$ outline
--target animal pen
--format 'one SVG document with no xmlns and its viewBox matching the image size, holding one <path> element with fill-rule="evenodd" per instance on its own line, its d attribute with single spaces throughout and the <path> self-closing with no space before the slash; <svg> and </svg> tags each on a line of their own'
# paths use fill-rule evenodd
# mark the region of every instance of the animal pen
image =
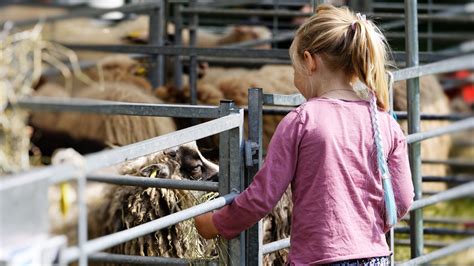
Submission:
<svg viewBox="0 0 474 266">
<path fill-rule="evenodd" d="M 262 135 L 262 115 L 285 114 L 290 108 L 264 108 L 264 106 L 296 107 L 305 101 L 301 95 L 264 94 L 261 88 L 249 88 L 247 109 L 236 106 L 232 101 L 221 101 L 220 106 L 202 106 L 197 104 L 198 59 L 229 64 L 289 63 L 288 51 L 283 49 L 260 50 L 246 49 L 253 46 L 292 39 L 293 33 L 279 30 L 280 18 L 308 16 L 307 13 L 279 10 L 279 7 L 292 4 L 277 0 L 270 3 L 263 1 L 262 6 L 274 6 L 275 10 L 225 8 L 245 1 L 216 2 L 214 7 L 200 6 L 197 1 L 168 0 L 150 3 L 132 4 L 109 10 L 86 9 L 64 15 L 45 17 L 44 21 L 62 20 L 74 17 L 93 16 L 112 11 L 145 13 L 149 15 L 149 45 L 67 45 L 73 49 L 147 55 L 151 66 L 150 79 L 154 87 L 165 84 L 165 56 L 173 56 L 174 81 L 178 89 L 182 88 L 183 62 L 189 61 L 190 71 L 191 105 L 145 104 L 76 99 L 62 100 L 44 97 L 23 97 L 9 107 L 43 111 L 97 113 L 111 115 L 157 116 L 213 119 L 178 131 L 118 148 L 73 158 L 65 163 L 36 169 L 0 179 L 1 248 L 14 248 L 13 240 L 22 239 L 29 243 L 20 250 L 12 250 L 11 258 L 19 260 L 19 256 L 41 257 L 43 262 L 63 265 L 78 261 L 80 265 L 87 265 L 88 261 L 131 264 L 186 265 L 190 262 L 181 258 L 147 257 L 102 253 L 105 249 L 227 205 L 249 184 L 262 163 L 263 152 Z M 429 262 L 474 246 L 472 230 L 467 238 L 428 254 L 423 254 L 424 243 L 423 208 L 436 203 L 474 195 L 474 182 L 470 180 L 464 184 L 422 199 L 420 141 L 437 136 L 474 128 L 474 118 L 458 115 L 420 114 L 420 99 L 419 76 L 474 68 L 474 57 L 472 53 L 455 57 L 451 53 L 419 52 L 418 38 L 422 37 L 430 40 L 455 36 L 442 36 L 429 32 L 421 36 L 418 31 L 418 21 L 474 22 L 472 16 L 454 16 L 462 12 L 458 9 L 419 15 L 416 9 L 443 10 L 449 7 L 431 4 L 418 5 L 416 0 L 405 0 L 405 5 L 358 0 L 356 7 L 372 16 L 400 20 L 391 23 L 388 27 L 405 27 L 406 52 L 393 52 L 395 59 L 405 59 L 406 67 L 393 72 L 393 81 L 408 80 L 408 113 L 397 112 L 399 118 L 408 120 L 409 129 L 407 138 L 415 193 L 415 202 L 410 211 L 410 234 L 411 260 L 397 263 L 404 265 L 416 265 Z M 219 198 L 132 228 L 91 240 L 87 240 L 87 209 L 84 196 L 86 182 L 91 180 L 131 186 L 143 186 L 220 192 Z M 219 182 L 162 179 L 144 180 L 114 176 L 99 178 L 90 175 L 93 171 L 158 151 L 207 137 L 219 133 Z M 272 18 L 273 38 L 246 42 L 219 48 L 196 48 L 197 28 L 204 22 L 210 25 L 222 22 L 212 16 L 226 16 L 225 22 L 243 16 L 258 16 Z M 51 185 L 74 179 L 78 185 L 78 246 L 67 247 L 65 237 L 48 237 L 47 188 Z M 280 249 L 289 248 L 289 238 L 263 245 L 261 225 L 255 225 L 235 239 L 223 244 L 225 252 L 219 261 L 203 262 L 208 264 L 231 265 L 262 265 L 262 256 Z M 420 132 L 420 119 L 455 121 L 451 125 L 426 132 Z M 166 44 L 166 26 L 172 10 L 176 33 L 173 45 Z M 373 13 L 374 8 L 388 6 L 404 10 L 405 14 Z M 181 31 L 186 26 L 191 34 L 189 47 L 182 46 Z M 248 112 L 248 141 L 243 141 L 244 111 Z M 404 228 L 394 227 L 389 238 L 392 250 L 395 242 L 394 233 Z M 36 19 L 16 23 L 20 25 L 35 24 Z M 30 194 L 31 200 L 24 200 L 24 193 Z M 325 1 L 310 1 L 314 6 Z M 419 66 L 419 60 L 430 63 Z"/>
</svg>

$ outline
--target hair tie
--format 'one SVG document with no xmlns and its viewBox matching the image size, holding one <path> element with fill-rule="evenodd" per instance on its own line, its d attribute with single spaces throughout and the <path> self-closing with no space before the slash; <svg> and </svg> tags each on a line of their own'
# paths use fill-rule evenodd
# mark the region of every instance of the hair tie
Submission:
<svg viewBox="0 0 474 266">
<path fill-rule="evenodd" d="M 359 20 L 366 21 L 366 15 L 364 15 L 366 14 L 362 15 L 359 13 L 357 13 L 356 16 Z"/>
<path fill-rule="evenodd" d="M 354 32 L 355 30 L 355 23 L 358 21 L 354 20 L 351 24 L 351 28 Z"/>
<path fill-rule="evenodd" d="M 351 25 L 351 29 L 355 31 L 355 25 L 358 20 L 362 21 L 366 21 L 366 17 L 365 13 L 364 15 L 359 14 L 361 13 L 356 13 L 356 15 L 357 19 L 352 22 Z"/>
</svg>

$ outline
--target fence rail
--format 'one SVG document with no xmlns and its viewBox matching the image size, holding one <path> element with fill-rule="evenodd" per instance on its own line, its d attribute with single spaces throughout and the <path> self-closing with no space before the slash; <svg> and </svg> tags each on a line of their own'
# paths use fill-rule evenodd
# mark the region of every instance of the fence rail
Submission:
<svg viewBox="0 0 474 266">
<path fill-rule="evenodd" d="M 234 198 L 239 194 L 235 193 L 231 193 L 205 203 L 200 204 L 181 211 L 176 213 L 171 214 L 144 224 L 139 225 L 126 230 L 115 233 L 102 237 L 91 240 L 84 244 L 84 251 L 87 256 L 141 236 L 148 234 L 167 227 L 188 219 L 192 218 L 201 214 L 215 210 L 231 203 Z M 67 264 L 77 260 L 79 257 L 80 249 L 77 247 L 72 247 L 65 250 L 63 259 Z"/>
</svg>

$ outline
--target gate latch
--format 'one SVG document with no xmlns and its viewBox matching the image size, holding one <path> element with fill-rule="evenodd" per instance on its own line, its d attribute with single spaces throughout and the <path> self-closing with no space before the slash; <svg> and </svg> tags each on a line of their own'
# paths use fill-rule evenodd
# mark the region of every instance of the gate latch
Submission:
<svg viewBox="0 0 474 266">
<path fill-rule="evenodd" d="M 245 159 L 246 165 L 247 167 L 251 167 L 257 164 L 258 164 L 258 158 L 254 158 L 254 155 L 256 155 L 260 147 L 260 146 L 258 143 L 248 140 L 245 143 Z"/>
</svg>

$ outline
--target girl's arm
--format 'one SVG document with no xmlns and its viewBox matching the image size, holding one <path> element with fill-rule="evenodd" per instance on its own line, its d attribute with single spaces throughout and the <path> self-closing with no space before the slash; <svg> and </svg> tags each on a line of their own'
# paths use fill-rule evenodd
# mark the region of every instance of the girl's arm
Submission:
<svg viewBox="0 0 474 266">
<path fill-rule="evenodd" d="M 408 157 L 408 152 L 406 138 L 398 124 L 396 123 L 393 125 L 394 139 L 393 147 L 388 158 L 388 167 L 392 178 L 392 182 L 397 210 L 397 217 L 399 221 L 404 215 L 405 216 L 413 202 L 414 196 L 414 190 Z"/>
<path fill-rule="evenodd" d="M 231 239 L 239 235 L 240 232 L 248 228 L 257 222 L 271 211 L 286 190 L 292 180 L 295 173 L 297 162 L 299 145 L 302 134 L 302 124 L 297 109 L 286 116 L 279 124 L 272 138 L 264 164 L 247 189 L 242 193 L 229 205 L 212 214 L 206 214 L 195 219 L 198 230 L 204 237 L 211 238 L 216 236 L 217 232 L 226 239 Z"/>
</svg>

